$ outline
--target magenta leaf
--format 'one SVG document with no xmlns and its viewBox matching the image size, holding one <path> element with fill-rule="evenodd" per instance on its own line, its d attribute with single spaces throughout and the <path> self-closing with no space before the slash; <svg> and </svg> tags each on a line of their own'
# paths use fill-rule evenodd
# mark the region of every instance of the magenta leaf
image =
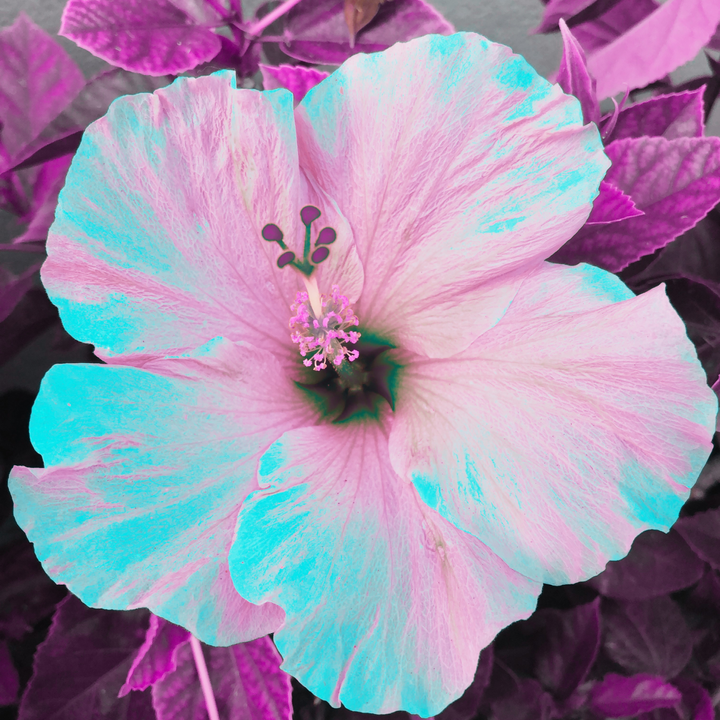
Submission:
<svg viewBox="0 0 720 720">
<path fill-rule="evenodd" d="M 660 708 L 671 707 L 680 701 L 682 696 L 680 691 L 661 677 L 648 674 L 639 674 L 629 677 L 608 673 L 602 681 L 593 687 L 589 697 L 589 707 L 603 717 L 610 718 L 631 717 L 643 712 L 651 711 Z"/>
<path fill-rule="evenodd" d="M 593 122 L 598 123 L 600 116 L 599 106 L 597 102 L 594 79 L 588 74 L 585 55 L 580 45 L 573 36 L 565 21 L 561 19 L 560 26 L 563 42 L 563 53 L 556 80 L 565 93 L 574 95 L 580 102 L 585 123 Z"/>
<path fill-rule="evenodd" d="M 603 608 L 604 648 L 609 657 L 632 674 L 646 672 L 667 677 L 673 677 L 681 672 L 691 658 L 693 645 L 691 635 L 686 622 L 676 603 L 667 595 L 646 600 L 621 603 L 609 603 Z"/>
<path fill-rule="evenodd" d="M 19 677 L 6 642 L 0 639 L 0 706 L 5 705 L 10 705 L 16 703 L 19 689 Z"/>
<path fill-rule="evenodd" d="M 118 691 L 126 675 L 134 654 L 142 643 L 148 622 L 147 610 L 113 611 L 90 609 L 74 596 L 70 595 L 59 604 L 46 639 L 38 648 L 35 656 L 33 675 L 20 704 L 18 720 L 96 720 L 126 717 L 135 720 L 155 720 L 149 693 L 134 693 L 117 700 Z"/>
<path fill-rule="evenodd" d="M 178 648 L 190 640 L 190 634 L 187 630 L 151 613 L 149 626 L 143 643 L 134 658 L 126 680 L 119 692 L 119 697 L 123 697 L 132 690 L 143 690 L 149 687 L 177 669 L 177 654 Z"/>
<path fill-rule="evenodd" d="M 271 66 L 260 64 L 263 81 L 263 89 L 270 90 L 284 87 L 293 93 L 295 106 L 301 101 L 310 89 L 329 76 L 329 73 L 312 68 L 290 65 Z"/>
<path fill-rule="evenodd" d="M 185 72 L 214 57 L 221 50 L 221 43 L 217 35 L 199 24 L 199 20 L 169 0 L 126 0 L 119 2 L 112 0 L 69 0 L 64 10 L 59 34 L 72 40 L 78 45 L 110 63 L 130 71 L 157 76 Z"/>
<path fill-rule="evenodd" d="M 621 0 L 612 3 L 612 7 L 602 14 L 594 13 L 595 17 L 588 18 L 589 22 L 578 23 L 586 13 L 582 13 L 572 19 L 570 23 L 576 38 L 588 53 L 594 52 L 607 45 L 623 35 L 657 9 L 659 3 L 654 0 Z"/>
<path fill-rule="evenodd" d="M 477 669 L 472 683 L 465 691 L 462 696 L 453 702 L 436 716 L 436 720 L 472 720 L 478 716 L 479 706 L 484 692 L 489 683 L 494 661 L 493 645 L 490 645 L 483 649 L 480 655 Z"/>
<path fill-rule="evenodd" d="M 703 88 L 696 90 L 658 96 L 623 109 L 619 112 L 614 129 L 605 138 L 605 144 L 618 140 L 629 138 L 639 138 L 643 136 L 662 136 L 669 140 L 681 137 L 702 137 L 704 131 L 703 108 Z"/>
<path fill-rule="evenodd" d="M 13 240 L 14 244 L 46 240 L 49 228 L 53 221 L 59 193 L 64 184 L 67 172 L 72 160 L 72 156 L 66 155 L 50 161 L 39 167 L 35 177 L 31 209 L 27 215 L 21 218 L 21 222 L 29 222 L 28 226 L 23 234 Z"/>
<path fill-rule="evenodd" d="M 75 98 L 15 159 L 16 169 L 32 166 L 72 152 L 78 147 L 83 132 L 88 125 L 105 114 L 113 100 L 121 96 L 143 92 L 151 92 L 172 82 L 173 78 L 168 75 L 153 77 L 129 72 L 120 68 L 114 68 L 103 72 L 88 81 Z"/>
<path fill-rule="evenodd" d="M 592 602 L 576 606 L 570 610 L 546 609 L 538 610 L 527 622 L 526 631 L 536 633 L 534 644 L 536 648 L 535 665 L 535 675 L 545 688 L 551 692 L 556 700 L 562 701 L 567 699 L 583 681 L 595 661 L 600 645 L 599 599 Z"/>
<path fill-rule="evenodd" d="M 290 677 L 280 669 L 281 658 L 268 636 L 256 640 L 227 647 L 202 646 L 220 717 L 236 720 L 290 720 L 292 713 Z M 152 688 L 153 705 L 159 720 L 207 720 L 207 710 L 199 682 L 190 644 L 186 643 L 177 649 L 177 669 L 160 680 Z"/>
<path fill-rule="evenodd" d="M 720 138 L 677 138 L 670 141 L 658 136 L 615 141 L 606 147 L 606 153 L 613 163 L 604 179 L 631 197 L 636 206 L 646 214 L 607 225 L 586 225 L 567 243 L 551 257 L 551 261 L 572 264 L 588 262 L 615 273 L 641 257 L 664 246 L 698 223 L 720 200 Z"/>
<path fill-rule="evenodd" d="M 609 562 L 603 572 L 587 583 L 606 597 L 625 600 L 644 600 L 678 591 L 691 586 L 702 577 L 704 566 L 680 535 L 672 528 L 668 534 L 654 530 L 648 530 L 637 536 L 627 556 L 621 560 Z"/>
<path fill-rule="evenodd" d="M 1 134 L 3 144 L 11 159 L 16 156 L 72 101 L 84 84 L 84 78 L 79 69 L 55 39 L 32 22 L 25 14 L 21 13 L 13 25 L 0 30 L 0 120 L 3 124 Z M 0 172 L 8 167 L 2 162 Z"/>
<path fill-rule="evenodd" d="M 608 44 L 588 56 L 588 69 L 597 80 L 598 99 L 602 100 L 630 88 L 641 88 L 661 78 L 695 57 L 702 47 L 708 43 L 720 21 L 720 4 L 715 0 L 668 0 L 643 20 Z M 575 32 L 576 38 L 589 50 L 577 28 Z M 636 5 L 639 0 L 629 0 L 629 5 Z"/>
<path fill-rule="evenodd" d="M 701 559 L 707 562 L 715 568 L 720 570 L 720 508 L 714 508 L 688 517 L 680 518 L 674 526 L 677 531 Z"/>
<path fill-rule="evenodd" d="M 637 217 L 645 214 L 636 207 L 632 199 L 620 190 L 604 180 L 600 184 L 599 193 L 593 203 L 592 209 L 586 225 L 603 225 L 633 217 Z"/>
<path fill-rule="evenodd" d="M 453 27 L 437 10 L 423 0 L 393 0 L 382 4 L 373 20 L 357 34 L 353 49 L 351 46 L 343 10 L 344 0 L 314 0 L 314 2 L 302 2 L 291 9 L 287 16 L 281 49 L 290 56 L 305 62 L 324 64 L 340 64 L 352 55 L 363 52 L 370 53 L 386 49 L 395 43 L 432 33 L 447 35 L 455 31 Z"/>
</svg>

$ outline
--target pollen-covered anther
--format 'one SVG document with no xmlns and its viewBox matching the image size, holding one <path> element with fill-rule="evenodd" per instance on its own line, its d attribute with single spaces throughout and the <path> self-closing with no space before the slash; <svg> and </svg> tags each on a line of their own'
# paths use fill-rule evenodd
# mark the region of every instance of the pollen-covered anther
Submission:
<svg viewBox="0 0 720 720">
<path fill-rule="evenodd" d="M 315 288 L 308 286 L 309 292 L 298 292 L 295 303 L 290 307 L 294 315 L 290 320 L 291 339 L 299 345 L 300 354 L 304 357 L 303 364 L 318 371 L 324 369 L 330 364 L 339 367 L 346 358 L 350 363 L 359 357 L 358 350 L 348 350 L 346 343 L 355 344 L 360 337 L 360 333 L 348 329 L 360 323 L 350 307 L 348 298 L 340 294 L 338 286 L 333 284 L 331 295 L 321 295 L 317 298 L 310 297 Z"/>
</svg>

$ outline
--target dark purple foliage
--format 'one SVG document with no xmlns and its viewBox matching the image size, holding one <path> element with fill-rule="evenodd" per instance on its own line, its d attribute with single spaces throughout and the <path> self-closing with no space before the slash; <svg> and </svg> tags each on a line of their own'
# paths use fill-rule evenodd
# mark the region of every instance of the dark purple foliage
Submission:
<svg viewBox="0 0 720 720">
<path fill-rule="evenodd" d="M 148 622 L 147 610 L 119 611 L 96 610 L 89 608 L 74 596 L 70 595 L 59 604 L 47 637 L 37 650 L 33 676 L 21 701 L 18 720 L 99 720 L 104 719 L 155 720 L 148 692 L 131 694 L 118 700 L 117 696 L 136 651 L 143 641 Z"/>
<path fill-rule="evenodd" d="M 30 544 L 18 529 L 13 543 L 5 542 L 2 547 L 2 564 L 0 564 L 0 636 L 8 639 L 19 640 L 29 633 L 38 622 L 52 614 L 56 605 L 66 594 L 66 590 L 52 582 L 43 569 Z M 13 447 L 2 448 L 12 454 L 20 449 L 22 438 L 17 437 L 13 439 Z M 13 412 L 15 416 L 23 416 L 18 407 L 14 405 Z M 5 427 L 3 428 L 6 441 L 11 439 Z"/>
<path fill-rule="evenodd" d="M 602 682 L 597 685 L 591 690 L 589 706 L 604 718 L 617 718 L 634 716 L 639 713 L 661 708 L 671 707 L 680 701 L 682 696 L 680 691 L 661 677 L 643 673 L 627 677 L 611 673 L 606 676 Z"/>
<path fill-rule="evenodd" d="M 149 625 L 144 642 L 135 655 L 126 680 L 119 692 L 119 697 L 122 697 L 132 690 L 144 690 L 177 669 L 177 654 L 178 648 L 190 640 L 190 634 L 187 630 L 151 613 Z"/>
<path fill-rule="evenodd" d="M 665 595 L 647 600 L 617 603 L 608 602 L 602 616 L 606 620 L 603 635 L 603 646 L 609 657 L 629 673 L 641 673 L 645 672 L 670 678 L 678 674 L 685 668 L 692 654 L 693 644 L 688 626 L 676 602 Z"/>
<path fill-rule="evenodd" d="M 17 701 L 17 697 L 19 689 L 19 679 L 18 674 L 13 662 L 7 643 L 0 639 L 0 706 L 13 704 Z"/>
<path fill-rule="evenodd" d="M 599 598 L 590 603 L 579 605 L 569 610 L 546 609 L 538 610 L 527 624 L 528 628 L 538 632 L 536 640 L 535 674 L 545 689 L 551 692 L 555 699 L 563 701 L 569 697 L 585 679 L 596 658 L 600 645 Z"/>
<path fill-rule="evenodd" d="M 677 138 L 669 141 L 663 137 L 642 137 L 619 140 L 607 146 L 605 151 L 613 163 L 604 179 L 630 197 L 644 215 L 601 226 L 585 226 L 550 259 L 555 262 L 570 264 L 588 262 L 613 272 L 620 271 L 631 263 L 665 245 L 698 223 L 720 200 L 720 138 Z"/>
<path fill-rule="evenodd" d="M 677 532 L 672 528 L 668 534 L 653 530 L 646 531 L 636 538 L 628 555 L 621 560 L 609 562 L 604 572 L 587 582 L 606 597 L 627 600 L 644 600 L 669 594 L 686 588 L 697 582 L 703 575 L 704 565 Z"/>
<path fill-rule="evenodd" d="M 406 41 L 430 33 L 449 34 L 455 29 L 429 4 L 423 0 L 393 0 L 382 4 L 373 20 L 357 34 L 352 49 L 343 11 L 343 0 L 315 0 L 311 2 L 301 2 L 290 11 L 286 18 L 281 49 L 290 56 L 302 61 L 321 64 L 340 64 L 352 55 L 363 52 L 368 53 L 386 49 L 396 42 Z"/>
<path fill-rule="evenodd" d="M 643 102 L 637 103 L 620 111 L 613 131 L 605 136 L 605 143 L 627 138 L 639 138 L 643 136 L 651 136 L 664 137 L 669 140 L 681 137 L 702 137 L 704 129 L 703 112 L 703 89 L 699 89 L 654 97 Z"/>
<path fill-rule="evenodd" d="M 471 720 L 476 717 L 483 694 L 490 680 L 494 658 L 492 644 L 481 651 L 477 669 L 473 681 L 461 697 L 452 703 L 437 716 L 437 720 Z"/>
<path fill-rule="evenodd" d="M 279 668 L 281 659 L 271 640 L 264 637 L 253 641 L 228 647 L 202 647 L 220 717 L 236 720 L 290 720 L 292 712 L 290 677 Z M 190 645 L 186 642 L 176 650 L 177 669 L 160 680 L 152 687 L 153 704 L 159 720 L 207 720 L 207 711 Z"/>
<path fill-rule="evenodd" d="M 208 28 L 221 23 L 221 18 L 208 4 L 159 0 L 68 0 L 63 15 L 60 34 L 97 56 L 125 70 L 153 75 L 179 74 L 195 67 L 202 62 L 211 60 L 221 49 L 220 38 Z"/>
<path fill-rule="evenodd" d="M 697 555 L 716 569 L 720 569 L 720 507 L 688 517 L 679 519 L 675 526 L 675 528 Z"/>
</svg>

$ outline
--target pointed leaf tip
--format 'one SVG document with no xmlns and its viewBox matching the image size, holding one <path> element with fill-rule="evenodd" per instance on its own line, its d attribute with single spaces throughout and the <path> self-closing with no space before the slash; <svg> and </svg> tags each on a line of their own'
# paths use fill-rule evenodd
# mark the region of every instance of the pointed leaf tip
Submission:
<svg viewBox="0 0 720 720">
<path fill-rule="evenodd" d="M 579 99 L 583 113 L 584 123 L 594 122 L 598 124 L 600 116 L 599 106 L 596 95 L 596 82 L 588 71 L 585 54 L 582 48 L 569 29 L 565 20 L 561 18 L 559 24 L 563 41 L 563 53 L 557 77 L 557 82 L 565 93 L 573 95 Z"/>
</svg>

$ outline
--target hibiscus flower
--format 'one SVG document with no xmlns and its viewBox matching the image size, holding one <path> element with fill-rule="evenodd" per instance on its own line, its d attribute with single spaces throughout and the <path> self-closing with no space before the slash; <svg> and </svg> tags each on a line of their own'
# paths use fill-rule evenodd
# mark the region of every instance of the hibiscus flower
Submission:
<svg viewBox="0 0 720 720">
<path fill-rule="evenodd" d="M 637 298 L 616 277 L 591 266 L 566 267 L 545 261 L 583 225 L 608 164 L 595 125 L 582 126 L 581 106 L 504 47 L 471 33 L 419 38 L 377 54 L 353 56 L 294 108 L 290 92 L 237 90 L 232 72 L 175 81 L 169 88 L 119 99 L 85 134 L 61 195 L 41 277 L 70 334 L 93 345 L 104 364 L 55 365 L 44 379 L 31 419 L 31 436 L 46 465 L 43 469 L 16 467 L 9 481 L 17 514 L 48 574 L 92 606 L 113 609 L 147 607 L 213 645 L 229 645 L 273 632 L 286 671 L 331 704 L 365 712 L 434 715 L 470 685 L 481 649 L 506 625 L 531 614 L 543 583 L 570 583 L 591 577 L 625 554 L 640 531 L 670 527 L 710 452 L 717 405 L 684 328 L 661 286 Z"/>
</svg>

